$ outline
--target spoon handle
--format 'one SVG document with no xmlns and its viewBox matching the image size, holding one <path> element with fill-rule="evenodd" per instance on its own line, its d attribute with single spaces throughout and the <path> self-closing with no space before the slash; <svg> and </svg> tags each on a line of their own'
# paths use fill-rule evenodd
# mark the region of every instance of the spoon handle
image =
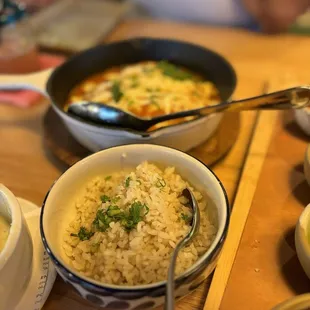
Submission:
<svg viewBox="0 0 310 310">
<path fill-rule="evenodd" d="M 179 242 L 174 250 L 170 263 L 168 271 L 167 287 L 166 289 L 165 304 L 164 309 L 167 310 L 174 310 L 175 298 L 174 293 L 175 283 L 174 279 L 176 262 L 179 251 L 187 244 L 191 241 L 191 236 L 188 236 L 185 238 L 180 242 Z"/>
<path fill-rule="evenodd" d="M 234 111 L 243 110 L 272 110 L 295 109 L 304 108 L 310 104 L 310 86 L 300 86 L 292 88 L 271 93 L 249 98 L 228 102 L 230 103 L 222 103 L 213 107 L 218 111 L 225 110 L 236 110 Z M 205 111 L 210 114 L 209 107 L 201 108 L 201 115 Z"/>
<path fill-rule="evenodd" d="M 164 310 L 174 310 L 175 297 L 174 294 L 175 283 L 174 279 L 176 263 L 177 261 L 177 257 L 181 249 L 190 243 L 197 234 L 199 230 L 200 224 L 200 213 L 199 209 L 198 204 L 192 192 L 187 188 L 183 190 L 183 194 L 190 202 L 192 209 L 193 213 L 193 217 L 192 226 L 189 232 L 176 246 L 173 252 L 170 262 L 166 287 L 165 305 Z"/>
<path fill-rule="evenodd" d="M 259 110 L 271 110 L 296 109 L 303 108 L 310 105 L 310 86 L 300 86 L 271 93 L 249 98 L 234 101 L 226 102 L 211 106 L 207 106 L 202 108 L 175 113 L 156 117 L 149 121 L 150 123 L 155 124 L 162 121 L 170 120 L 190 116 L 196 116 L 207 115 L 213 113 L 225 111 Z"/>
</svg>

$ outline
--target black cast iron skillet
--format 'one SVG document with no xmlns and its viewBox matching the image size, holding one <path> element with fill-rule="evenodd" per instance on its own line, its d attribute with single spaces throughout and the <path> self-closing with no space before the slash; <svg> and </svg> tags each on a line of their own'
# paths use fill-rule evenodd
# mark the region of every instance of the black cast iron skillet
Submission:
<svg viewBox="0 0 310 310">
<path fill-rule="evenodd" d="M 114 66 L 136 63 L 141 61 L 152 60 L 158 61 L 163 60 L 167 60 L 175 64 L 183 66 L 201 75 L 206 79 L 214 83 L 219 91 L 222 101 L 228 100 L 232 95 L 235 89 L 236 83 L 236 75 L 234 70 L 227 60 L 218 54 L 210 50 L 200 46 L 180 41 L 166 39 L 144 38 L 136 38 L 97 46 L 75 55 L 54 70 L 40 72 L 28 75 L 10 76 L 0 76 L 0 89 L 16 89 L 27 88 L 34 89 L 46 94 L 49 98 L 53 107 L 59 112 L 68 114 L 63 110 L 71 89 L 85 79 L 92 75 L 103 71 Z M 77 116 L 73 115 L 68 115 L 84 123 L 86 122 L 95 126 L 111 127 L 107 125 L 101 125 L 83 120 Z M 129 129 L 123 129 L 136 132 L 138 131 Z"/>
</svg>

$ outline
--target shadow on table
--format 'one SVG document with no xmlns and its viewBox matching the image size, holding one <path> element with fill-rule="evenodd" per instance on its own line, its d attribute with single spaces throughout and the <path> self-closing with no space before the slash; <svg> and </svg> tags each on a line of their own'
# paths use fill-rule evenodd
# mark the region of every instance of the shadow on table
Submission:
<svg viewBox="0 0 310 310">
<path fill-rule="evenodd" d="M 278 252 L 278 256 L 279 264 L 281 267 L 281 272 L 283 277 L 287 284 L 296 294 L 301 294 L 310 292 L 310 281 L 304 272 L 300 264 L 296 253 L 295 246 L 294 238 L 295 230 L 295 226 L 286 231 L 282 240 L 279 246 Z"/>
<path fill-rule="evenodd" d="M 71 285 L 67 284 L 58 276 L 57 277 L 55 283 L 51 292 L 50 296 L 47 300 L 44 306 L 44 310 L 64 309 L 85 310 L 98 310 L 103 308 L 98 307 L 86 300 L 79 296 L 79 295 Z"/>
<path fill-rule="evenodd" d="M 6 104 L 1 104 L 1 108 L 3 108 L 2 105 L 6 108 L 9 106 L 9 111 L 5 111 L 8 113 L 2 113 L 3 110 L 1 110 L 0 125 L 0 129 L 3 125 L 3 127 L 18 127 L 30 131 L 36 135 L 40 135 L 41 131 L 41 117 L 45 110 L 46 104 L 42 103 L 25 109 L 20 108 Z"/>
<path fill-rule="evenodd" d="M 292 195 L 305 207 L 310 203 L 309 192 L 310 189 L 308 184 L 305 178 L 304 173 L 303 163 L 300 163 L 294 167 L 291 171 L 289 182 L 291 185 L 292 191 Z M 300 174 L 301 178 L 302 178 L 300 182 L 297 186 L 292 182 L 296 182 L 296 172 Z"/>
<path fill-rule="evenodd" d="M 306 142 L 308 142 L 310 141 L 309 136 L 307 136 L 297 124 L 295 121 L 295 119 L 292 111 L 285 111 L 287 112 L 283 113 L 283 118 L 282 120 L 284 124 L 284 129 L 291 135 L 297 138 Z"/>
<path fill-rule="evenodd" d="M 46 145 L 44 140 L 42 138 L 42 147 L 44 151 L 44 153 L 49 162 L 55 167 L 58 168 L 56 169 L 62 173 L 66 171 L 70 166 L 69 166 L 61 160 L 56 157 L 50 150 Z"/>
</svg>

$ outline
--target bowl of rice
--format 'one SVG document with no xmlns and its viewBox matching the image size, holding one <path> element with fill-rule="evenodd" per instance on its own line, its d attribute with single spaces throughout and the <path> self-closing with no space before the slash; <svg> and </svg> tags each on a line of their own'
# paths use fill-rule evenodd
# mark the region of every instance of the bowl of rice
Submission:
<svg viewBox="0 0 310 310">
<path fill-rule="evenodd" d="M 201 215 L 201 223 L 199 231 L 193 242 L 182 250 L 177 259 L 175 295 L 178 300 L 199 286 L 214 269 L 228 230 L 229 220 L 229 206 L 225 190 L 220 181 L 208 167 L 190 155 L 174 149 L 156 145 L 138 144 L 113 147 L 94 154 L 80 161 L 67 170 L 52 186 L 44 201 L 41 214 L 40 224 L 43 243 L 60 276 L 76 290 L 82 297 L 103 308 L 112 309 L 148 309 L 162 305 L 164 302 L 167 274 L 170 258 L 177 243 L 189 232 L 191 225 L 191 212 L 186 198 L 181 194 L 186 187 L 192 191 L 198 202 Z"/>
</svg>

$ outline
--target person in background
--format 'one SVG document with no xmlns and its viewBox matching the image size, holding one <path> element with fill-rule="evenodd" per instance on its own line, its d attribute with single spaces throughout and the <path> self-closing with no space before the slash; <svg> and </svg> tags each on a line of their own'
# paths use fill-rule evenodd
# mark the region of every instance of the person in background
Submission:
<svg viewBox="0 0 310 310">
<path fill-rule="evenodd" d="M 270 33 L 285 31 L 288 27 L 292 25 L 299 16 L 306 12 L 310 5 L 310 0 L 133 0 L 143 9 L 145 13 L 151 16 L 167 19 L 181 20 L 194 22 L 228 26 L 238 26 L 252 28 L 256 28 L 262 31 Z"/>
<path fill-rule="evenodd" d="M 292 25 L 299 16 L 306 12 L 310 5 L 310 0 L 128 0 L 135 2 L 142 9 L 144 14 L 155 17 L 160 18 L 203 23 L 228 26 L 238 26 L 256 29 L 270 33 L 285 31 L 288 27 Z M 34 6 L 42 8 L 56 0 L 19 0 L 27 6 Z"/>
</svg>

